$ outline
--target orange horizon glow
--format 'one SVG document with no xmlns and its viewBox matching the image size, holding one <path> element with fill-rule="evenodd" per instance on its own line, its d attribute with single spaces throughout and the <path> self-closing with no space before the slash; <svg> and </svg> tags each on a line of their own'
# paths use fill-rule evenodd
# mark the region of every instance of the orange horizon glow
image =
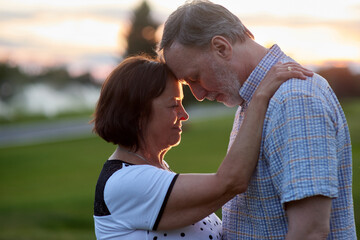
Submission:
<svg viewBox="0 0 360 240">
<path fill-rule="evenodd" d="M 77 1 L 65 0 L 58 2 L 39 0 L 35 2 L 20 0 L 8 1 L 0 0 L 3 9 L 7 9 L 9 18 L 4 17 L 0 18 L 0 59 L 24 65 L 37 65 L 44 66 L 69 65 L 72 72 L 90 71 L 99 78 L 103 78 L 125 51 L 126 47 L 126 35 L 131 26 L 130 19 L 132 10 L 139 4 L 140 0 L 127 1 L 126 4 L 115 0 L 97 0 Z M 343 66 L 347 64 L 354 64 L 360 66 L 360 32 L 357 25 L 360 20 L 360 3 L 356 0 L 345 0 L 341 3 L 322 0 L 312 1 L 306 0 L 296 5 L 284 0 L 275 0 L 270 2 L 263 0 L 255 0 L 244 5 L 234 0 L 212 1 L 222 4 L 239 17 L 255 36 L 255 40 L 260 44 L 268 47 L 273 44 L 278 44 L 283 51 L 302 64 L 320 66 L 324 65 Z M 148 0 L 154 16 L 159 23 L 163 24 L 169 14 L 184 2 L 179 0 L 168 2 L 157 0 Z M 157 40 L 161 38 L 162 25 L 156 31 Z"/>
</svg>

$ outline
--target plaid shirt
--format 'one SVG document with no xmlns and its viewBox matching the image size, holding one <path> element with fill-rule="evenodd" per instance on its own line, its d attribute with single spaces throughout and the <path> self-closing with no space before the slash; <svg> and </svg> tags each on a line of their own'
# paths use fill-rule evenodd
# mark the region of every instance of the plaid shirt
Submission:
<svg viewBox="0 0 360 240">
<path fill-rule="evenodd" d="M 316 74 L 307 80 L 292 79 L 284 83 L 271 99 L 266 115 L 258 164 L 254 172 L 246 192 L 237 196 L 223 206 L 223 239 L 284 239 L 287 232 L 288 224 L 284 204 L 288 202 L 318 195 L 326 196 L 333 199 L 332 204 L 329 239 L 356 239 L 352 192 L 352 161 L 350 137 L 347 123 L 339 102 L 325 79 Z M 240 90 L 239 94 L 246 101 L 237 110 L 229 145 L 231 146 L 241 124 L 248 105 L 256 88 L 271 67 L 278 61 L 285 62 L 294 61 L 282 52 L 278 46 L 274 45 L 252 73 Z"/>
</svg>

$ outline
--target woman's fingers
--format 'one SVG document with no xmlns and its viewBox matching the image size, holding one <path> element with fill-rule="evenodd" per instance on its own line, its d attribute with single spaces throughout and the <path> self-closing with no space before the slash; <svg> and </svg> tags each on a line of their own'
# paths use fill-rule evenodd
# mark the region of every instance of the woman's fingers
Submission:
<svg viewBox="0 0 360 240">
<path fill-rule="evenodd" d="M 312 71 L 301 66 L 300 64 L 293 62 L 283 63 L 279 62 L 273 66 L 270 70 L 269 72 L 270 74 L 268 75 L 274 74 L 278 76 L 278 80 L 283 81 L 285 81 L 292 78 L 296 78 L 304 80 L 308 77 L 314 76 Z"/>
<path fill-rule="evenodd" d="M 298 72 L 302 73 L 301 75 L 297 75 L 294 77 L 301 76 L 302 76 L 301 79 L 305 78 L 303 77 L 305 76 L 309 77 L 313 76 L 313 72 L 310 70 L 303 67 L 299 64 L 294 62 L 290 62 L 282 64 L 284 66 L 285 70 L 285 71 L 294 72 Z"/>
<path fill-rule="evenodd" d="M 295 78 L 304 80 L 308 77 L 311 77 L 313 74 L 313 72 L 303 67 L 299 64 L 294 62 L 282 63 L 279 62 L 273 66 L 268 72 L 257 89 L 257 93 L 261 95 L 271 97 L 276 91 L 282 83 L 290 79 Z"/>
</svg>

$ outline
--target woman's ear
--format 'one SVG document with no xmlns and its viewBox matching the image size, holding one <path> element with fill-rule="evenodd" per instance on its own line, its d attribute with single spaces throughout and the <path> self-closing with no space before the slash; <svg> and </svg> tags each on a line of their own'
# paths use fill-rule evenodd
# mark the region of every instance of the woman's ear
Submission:
<svg viewBox="0 0 360 240">
<path fill-rule="evenodd" d="M 214 36 L 211 41 L 211 50 L 217 55 L 220 57 L 225 59 L 228 60 L 232 57 L 232 46 L 231 44 L 225 37 L 216 35 L 218 36 Z"/>
</svg>

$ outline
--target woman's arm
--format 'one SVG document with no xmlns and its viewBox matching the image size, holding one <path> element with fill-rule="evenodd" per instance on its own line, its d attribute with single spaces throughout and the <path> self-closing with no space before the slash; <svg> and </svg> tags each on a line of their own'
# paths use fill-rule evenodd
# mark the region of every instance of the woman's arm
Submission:
<svg viewBox="0 0 360 240">
<path fill-rule="evenodd" d="M 246 115 L 232 146 L 215 174 L 180 174 L 173 188 L 158 226 L 159 230 L 178 228 L 192 224 L 202 219 L 215 211 L 236 195 L 243 192 L 247 189 L 248 183 L 257 163 L 260 148 L 263 124 L 269 100 L 284 81 L 291 78 L 306 79 L 305 75 L 312 76 L 311 72 L 294 63 L 279 64 L 274 66 L 267 74 L 254 94 L 251 103 L 248 108 Z M 287 69 L 291 65 L 291 72 Z"/>
</svg>

